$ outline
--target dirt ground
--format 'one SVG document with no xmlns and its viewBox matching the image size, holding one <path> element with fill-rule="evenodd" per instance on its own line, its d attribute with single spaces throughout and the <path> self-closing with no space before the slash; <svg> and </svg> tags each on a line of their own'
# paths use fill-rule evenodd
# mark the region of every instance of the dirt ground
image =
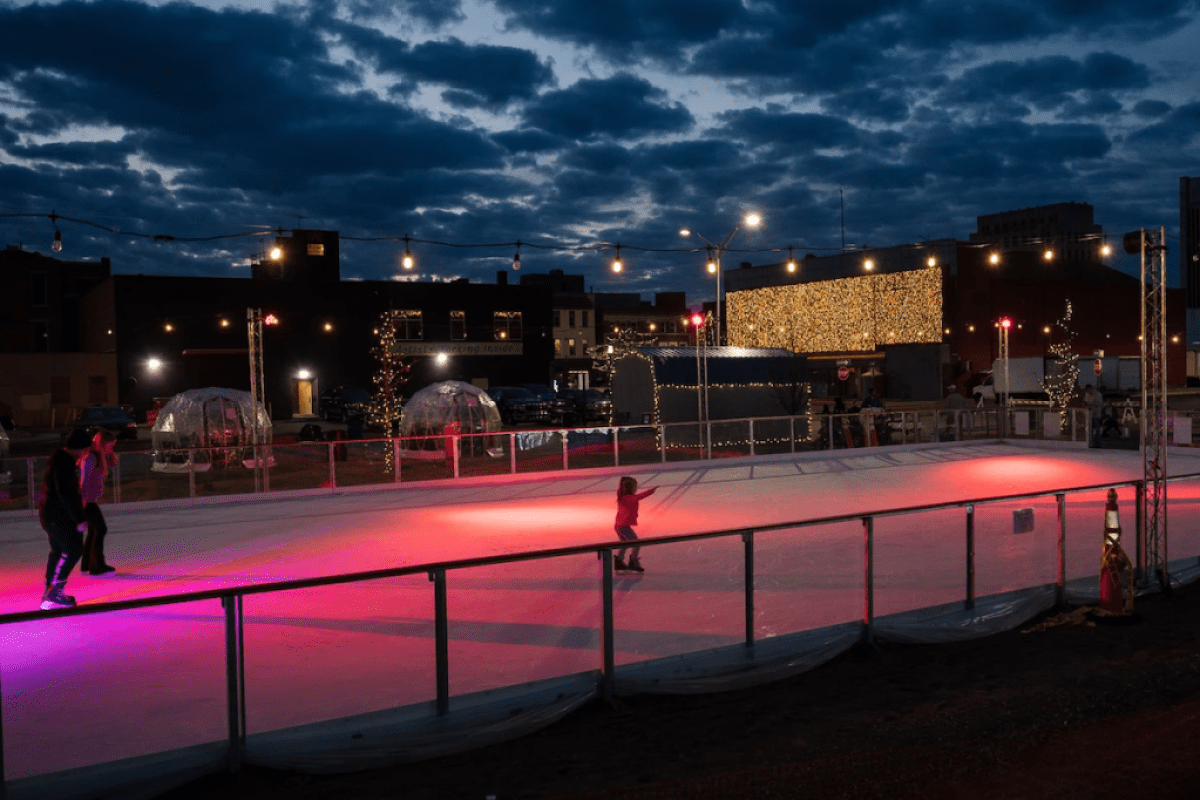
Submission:
<svg viewBox="0 0 1200 800">
<path fill-rule="evenodd" d="M 1196 797 L 1200 746 L 1200 586 L 1192 585 L 1167 598 L 1157 595 L 1139 600 L 1133 622 L 1088 621 L 1085 614 L 1047 615 L 1019 630 L 956 645 L 863 647 L 791 680 L 735 692 L 688 696 L 633 696 L 611 704 L 597 701 L 547 729 L 510 742 L 431 761 L 342 776 L 310 776 L 247 768 L 239 776 L 214 775 L 164 796 L 170 800 L 315 800 L 319 798 L 405 798 L 410 800 L 552 798 L 596 799 L 677 798 L 1090 798 L 1130 792 L 1161 799 Z"/>
</svg>

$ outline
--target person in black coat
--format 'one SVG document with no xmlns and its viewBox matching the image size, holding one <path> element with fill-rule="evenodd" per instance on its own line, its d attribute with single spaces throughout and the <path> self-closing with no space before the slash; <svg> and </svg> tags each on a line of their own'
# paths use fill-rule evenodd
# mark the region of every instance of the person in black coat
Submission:
<svg viewBox="0 0 1200 800">
<path fill-rule="evenodd" d="M 88 528 L 77 465 L 91 447 L 91 440 L 86 431 L 80 429 L 72 432 L 65 447 L 57 450 L 48 460 L 39 510 L 40 521 L 49 538 L 51 548 L 46 567 L 46 583 L 40 606 L 42 610 L 74 607 L 76 603 L 74 598 L 65 594 L 65 587 L 69 574 L 81 557 L 83 550 L 83 534 Z"/>
</svg>

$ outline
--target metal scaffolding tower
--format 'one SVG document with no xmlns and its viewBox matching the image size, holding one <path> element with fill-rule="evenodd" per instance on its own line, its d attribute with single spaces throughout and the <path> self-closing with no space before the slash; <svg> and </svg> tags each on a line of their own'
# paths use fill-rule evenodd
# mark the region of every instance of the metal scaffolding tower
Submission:
<svg viewBox="0 0 1200 800">
<path fill-rule="evenodd" d="M 268 455 L 263 449 L 266 443 L 266 437 L 262 417 L 266 410 L 263 364 L 263 321 L 261 309 L 249 308 L 247 312 L 248 326 L 248 344 L 250 371 L 250 389 L 253 411 L 250 429 L 251 433 L 252 457 L 254 468 L 255 492 L 269 491 L 269 471 L 266 466 Z"/>
<path fill-rule="evenodd" d="M 1167 429 L 1166 292 L 1165 268 L 1166 258 L 1165 229 L 1143 230 L 1126 234 L 1124 245 L 1127 253 L 1141 253 L 1142 301 L 1141 370 L 1142 396 L 1141 445 L 1144 468 L 1140 515 L 1144 528 L 1139 542 L 1138 561 L 1143 581 L 1155 575 L 1164 593 L 1170 589 L 1166 566 L 1168 561 L 1166 439 Z"/>
</svg>

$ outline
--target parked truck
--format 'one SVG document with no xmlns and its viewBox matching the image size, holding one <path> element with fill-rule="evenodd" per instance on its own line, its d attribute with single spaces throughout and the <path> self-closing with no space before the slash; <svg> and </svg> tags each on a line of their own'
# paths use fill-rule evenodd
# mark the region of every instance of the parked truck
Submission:
<svg viewBox="0 0 1200 800">
<path fill-rule="evenodd" d="M 1079 356 L 1077 385 L 1080 391 L 1089 384 L 1097 387 L 1106 398 L 1124 397 L 1140 392 L 1140 357 L 1100 357 L 1101 369 L 1098 375 L 1095 369 L 1097 356 Z M 1015 399 L 1047 400 L 1046 379 L 1060 374 L 1057 359 L 1044 357 L 1008 358 L 1007 375 L 1010 396 Z M 993 401 L 1006 393 L 1004 361 L 997 358 L 993 363 L 993 369 L 983 381 L 972 390 L 975 401 Z"/>
</svg>

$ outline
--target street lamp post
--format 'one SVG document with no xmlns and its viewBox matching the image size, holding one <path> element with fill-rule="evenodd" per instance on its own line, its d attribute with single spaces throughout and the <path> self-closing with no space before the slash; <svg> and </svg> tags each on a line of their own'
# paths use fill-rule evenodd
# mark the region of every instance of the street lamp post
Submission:
<svg viewBox="0 0 1200 800">
<path fill-rule="evenodd" d="M 714 243 L 699 233 L 686 228 L 681 229 L 680 234 L 685 237 L 694 235 L 706 245 L 712 255 L 710 261 L 710 270 L 716 273 L 716 307 L 713 321 L 716 329 L 716 342 L 718 346 L 724 344 L 722 317 L 722 307 L 723 303 L 721 257 L 736 233 L 744 226 L 751 228 L 757 227 L 761 222 L 761 217 L 756 213 L 748 213 L 720 243 Z"/>
</svg>

